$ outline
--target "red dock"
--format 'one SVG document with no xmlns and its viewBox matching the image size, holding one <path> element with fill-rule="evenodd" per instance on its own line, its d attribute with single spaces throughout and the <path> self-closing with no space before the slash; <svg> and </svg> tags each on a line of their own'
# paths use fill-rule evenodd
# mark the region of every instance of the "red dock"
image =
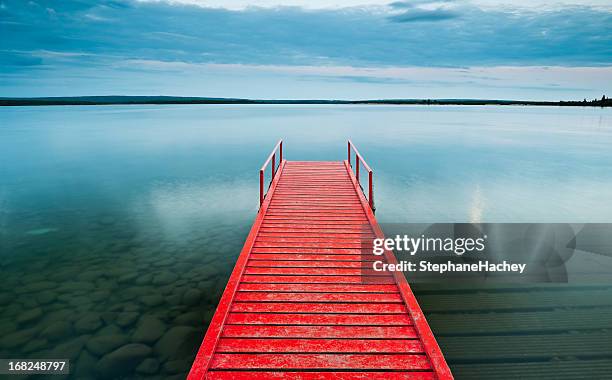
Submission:
<svg viewBox="0 0 612 380">
<path fill-rule="evenodd" d="M 260 171 L 260 210 L 244 245 L 189 374 L 189 379 L 264 379 L 277 378 L 312 379 L 453 379 L 452 375 L 418 304 L 402 272 L 376 274 L 375 281 L 368 281 L 363 271 L 364 261 L 368 260 L 361 250 L 363 240 L 384 236 L 373 213 L 372 172 L 349 140 L 348 160 L 343 162 L 284 161 L 281 140 Z M 368 198 L 363 192 L 358 180 L 360 165 L 368 172 Z M 264 195 L 263 176 L 270 162 L 272 178 L 268 192 Z M 385 252 L 383 261 L 397 262 L 392 252 Z M 355 163 L 351 166 L 351 151 L 355 152 Z"/>
</svg>

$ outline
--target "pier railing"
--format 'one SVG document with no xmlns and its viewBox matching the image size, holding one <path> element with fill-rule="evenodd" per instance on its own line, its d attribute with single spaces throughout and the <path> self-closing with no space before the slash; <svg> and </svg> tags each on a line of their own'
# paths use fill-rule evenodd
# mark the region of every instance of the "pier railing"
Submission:
<svg viewBox="0 0 612 380">
<path fill-rule="evenodd" d="M 272 182 L 275 176 L 277 171 L 281 164 L 283 159 L 283 141 L 281 138 L 278 142 L 259 171 L 260 201 L 260 206 L 262 205 L 269 186 L 264 190 L 264 177 L 265 171 L 269 163 L 271 162 L 271 174 L 270 183 Z M 276 156 L 278 150 L 279 156 L 278 165 L 276 165 Z"/>
<path fill-rule="evenodd" d="M 355 152 L 354 153 L 355 159 L 355 175 L 356 179 L 365 195 L 365 191 L 361 185 L 360 178 L 360 167 L 362 164 L 364 168 L 368 173 L 368 192 L 367 196 L 369 205 L 373 212 L 375 209 L 373 190 L 373 172 L 372 170 L 363 158 L 351 140 L 348 140 L 348 162 L 349 166 L 353 167 L 351 160 L 351 151 Z"/>
</svg>

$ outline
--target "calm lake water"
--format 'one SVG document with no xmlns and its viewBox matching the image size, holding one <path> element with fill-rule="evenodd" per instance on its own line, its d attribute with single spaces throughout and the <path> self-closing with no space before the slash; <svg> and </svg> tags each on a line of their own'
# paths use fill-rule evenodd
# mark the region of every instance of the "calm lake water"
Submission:
<svg viewBox="0 0 612 380">
<path fill-rule="evenodd" d="M 196 105 L 187 106 L 18 107 L 0 110 L 0 358 L 71 358 L 73 378 L 162 378 L 185 377 L 258 207 L 258 169 L 277 140 L 284 138 L 286 157 L 291 160 L 345 160 L 347 138 L 351 138 L 373 169 L 379 222 L 612 222 L 612 109 L 537 107 L 339 106 Z"/>
</svg>

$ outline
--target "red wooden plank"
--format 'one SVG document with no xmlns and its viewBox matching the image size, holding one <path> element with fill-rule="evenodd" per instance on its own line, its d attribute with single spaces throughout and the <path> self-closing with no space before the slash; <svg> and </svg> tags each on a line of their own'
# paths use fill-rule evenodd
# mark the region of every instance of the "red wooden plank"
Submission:
<svg viewBox="0 0 612 380">
<path fill-rule="evenodd" d="M 307 283 L 330 284 L 361 284 L 365 283 L 370 284 L 395 284 L 395 280 L 391 275 L 383 276 L 300 276 L 286 276 L 264 275 L 244 275 L 241 283 Z"/>
<path fill-rule="evenodd" d="M 242 283 L 237 290 L 242 291 L 263 291 L 286 292 L 324 292 L 367 293 L 397 293 L 398 289 L 395 284 L 390 285 L 380 284 L 304 284 L 283 284 L 249 283 Z"/>
<path fill-rule="evenodd" d="M 364 225 L 364 221 L 346 220 L 308 220 L 300 219 L 302 220 L 290 219 L 279 219 L 275 220 L 267 220 L 263 225 L 266 227 L 276 226 L 281 227 L 294 227 L 296 226 L 318 228 L 329 228 L 333 227 L 340 228 L 346 228 L 352 226 L 360 226 Z"/>
<path fill-rule="evenodd" d="M 350 231 L 347 233 L 331 232 L 321 232 L 305 230 L 299 231 L 286 230 L 283 232 L 273 231 L 269 230 L 259 232 L 258 238 L 271 237 L 298 238 L 298 237 L 317 238 L 331 238 L 354 239 L 366 240 L 370 243 L 375 236 L 367 232 L 354 231 Z"/>
<path fill-rule="evenodd" d="M 308 380 L 410 380 L 435 380 L 435 375 L 431 372 L 425 371 L 413 372 L 415 371 L 405 372 L 372 372 L 368 371 L 352 372 L 335 372 L 331 371 L 321 372 L 317 372 L 311 371 L 307 372 L 285 371 L 280 372 L 264 371 L 250 372 L 252 371 L 211 371 L 207 378 L 211 380 L 256 380 L 279 379 Z"/>
<path fill-rule="evenodd" d="M 392 303 L 394 302 L 401 303 L 402 300 L 398 293 L 381 293 L 377 294 L 373 293 L 315 293 L 309 292 L 305 293 L 301 292 L 290 293 L 288 292 L 238 292 L 235 297 L 235 301 L 248 302 L 321 302 L 372 303 Z"/>
<path fill-rule="evenodd" d="M 377 369 L 396 370 L 423 370 L 431 368 L 428 358 L 424 355 L 414 354 L 401 354 L 391 355 L 369 354 L 276 354 L 217 354 L 213 357 L 211 368 L 220 369 L 276 369 L 281 368 L 285 370 L 298 369 L 368 369 L 373 370 Z"/>
<path fill-rule="evenodd" d="M 354 210 L 336 211 L 329 211 L 307 210 L 283 210 L 279 211 L 275 210 L 269 210 L 267 216 L 299 216 L 316 217 L 325 216 L 323 217 L 331 216 L 346 217 L 363 216 L 363 213 Z"/>
<path fill-rule="evenodd" d="M 246 325 L 254 325 L 258 324 L 273 325 L 285 325 L 289 324 L 306 325 L 347 325 L 356 326 L 360 325 L 367 326 L 407 326 L 412 325 L 412 321 L 407 314 L 305 314 L 283 313 L 230 313 L 227 320 L 227 324 Z"/>
<path fill-rule="evenodd" d="M 252 253 L 298 253 L 315 254 L 319 253 L 324 254 L 362 254 L 364 250 L 355 248 L 321 248 L 313 247 L 315 248 L 289 247 L 254 247 Z"/>
<path fill-rule="evenodd" d="M 324 224 L 320 223 L 314 224 L 297 223 L 275 222 L 274 223 L 264 222 L 261 227 L 266 230 L 281 228 L 300 229 L 312 231 L 321 230 L 338 230 L 342 231 L 347 230 L 359 231 L 363 231 L 366 224 L 361 223 L 357 224 L 350 223 L 348 224 L 338 224 L 340 223 L 332 224 Z"/>
<path fill-rule="evenodd" d="M 268 215 L 267 219 L 272 220 L 281 219 L 318 220 L 349 220 L 353 221 L 355 220 L 367 223 L 367 220 L 362 213 L 348 212 L 301 212 L 273 212 Z"/>
<path fill-rule="evenodd" d="M 305 326 L 283 325 L 226 325 L 222 333 L 222 337 L 241 338 L 325 338 L 348 339 L 413 339 L 418 337 L 413 327 L 409 326 Z"/>
<path fill-rule="evenodd" d="M 279 261 L 290 260 L 295 262 L 291 264 L 299 264 L 294 261 L 302 261 L 313 262 L 304 264 L 310 266 L 318 265 L 325 261 L 338 262 L 370 262 L 380 260 L 380 256 L 368 255 L 370 256 L 362 255 L 326 255 L 316 254 L 304 255 L 292 253 L 288 253 L 284 254 L 280 253 L 274 254 L 263 254 L 255 253 L 251 255 L 251 266 L 278 266 L 278 263 L 274 263 L 270 265 L 266 265 L 266 263 L 259 263 L 264 261 L 277 260 Z M 257 261 L 259 265 L 254 265 Z M 328 265 L 332 265 L 329 262 Z"/>
<path fill-rule="evenodd" d="M 285 339 L 267 338 L 269 339 L 251 338 L 221 338 L 217 352 L 222 353 L 234 352 L 237 353 L 271 353 L 275 352 L 284 353 L 324 353 L 328 352 L 339 353 L 407 353 L 415 354 L 418 353 L 423 353 L 423 347 L 419 340 L 413 339 L 345 339 L 340 340 L 336 339 L 297 339 L 293 338 Z"/>
<path fill-rule="evenodd" d="M 317 268 L 369 268 L 373 265 L 371 261 L 340 261 L 336 260 L 330 261 L 311 261 L 299 260 L 295 261 L 287 260 L 250 260 L 248 266 L 252 267 L 287 268 L 297 267 L 306 268 L 312 267 Z"/>
<path fill-rule="evenodd" d="M 308 234 L 336 234 L 351 235 L 358 234 L 369 235 L 372 231 L 365 228 L 363 224 L 356 226 L 339 226 L 335 225 L 327 227 L 318 227 L 297 225 L 294 227 L 285 227 L 268 224 L 261 224 L 260 232 L 264 234 L 283 233 L 288 235 L 286 236 L 294 236 L 291 234 L 299 234 L 303 233 Z"/>
<path fill-rule="evenodd" d="M 407 313 L 406 305 L 395 303 L 386 304 L 376 303 L 282 303 L 239 302 L 238 302 L 232 305 L 232 312 L 279 313 L 340 313 L 363 314 L 390 314 Z"/>
<path fill-rule="evenodd" d="M 379 272 L 375 272 L 374 270 L 364 269 L 340 268 L 269 268 L 247 267 L 244 272 L 245 274 L 282 275 L 332 275 L 355 276 L 361 276 L 365 274 L 372 276 L 385 276 L 389 273 Z"/>
<path fill-rule="evenodd" d="M 263 241 L 257 240 L 255 243 L 255 247 L 260 248 L 271 248 L 275 247 L 288 248 L 311 248 L 322 249 L 329 248 L 327 249 L 346 248 L 363 249 L 365 252 L 366 246 L 359 242 L 354 243 L 346 242 L 301 242 L 279 241 Z"/>
<path fill-rule="evenodd" d="M 370 244 L 371 246 L 372 239 L 365 236 L 349 236 L 337 235 L 333 237 L 323 237 L 285 236 L 278 234 L 263 236 L 260 234 L 257 238 L 256 242 L 280 242 L 303 243 L 326 243 L 330 242 L 337 243 L 342 243 L 344 242 L 354 244 Z"/>
</svg>

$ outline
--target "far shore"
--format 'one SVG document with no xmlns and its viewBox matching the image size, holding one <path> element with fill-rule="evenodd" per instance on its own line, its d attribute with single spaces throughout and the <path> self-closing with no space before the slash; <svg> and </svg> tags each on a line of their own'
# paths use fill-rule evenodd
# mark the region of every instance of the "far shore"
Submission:
<svg viewBox="0 0 612 380">
<path fill-rule="evenodd" d="M 583 107 L 612 107 L 612 101 L 608 98 L 578 101 L 538 101 L 516 100 L 474 99 L 393 99 L 359 100 L 292 99 L 253 99 L 231 98 L 187 97 L 161 96 L 83 96 L 81 97 L 48 97 L 16 98 L 0 97 L 0 106 L 45 106 L 78 105 L 146 105 L 183 104 L 238 104 L 317 105 L 332 104 L 347 105 L 474 105 L 536 106 L 560 106 Z"/>
</svg>

